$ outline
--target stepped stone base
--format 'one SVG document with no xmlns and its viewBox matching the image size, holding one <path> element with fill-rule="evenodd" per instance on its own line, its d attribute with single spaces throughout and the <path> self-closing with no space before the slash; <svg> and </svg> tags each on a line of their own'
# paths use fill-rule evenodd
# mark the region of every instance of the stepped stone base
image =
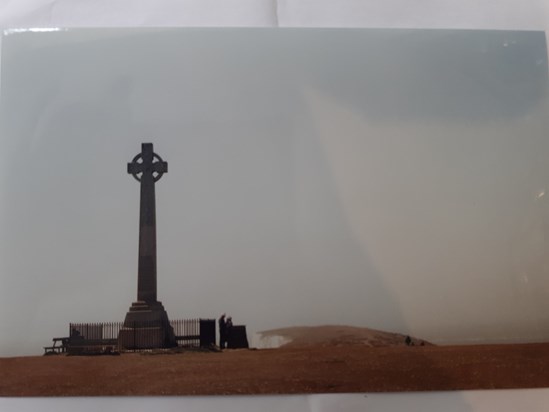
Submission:
<svg viewBox="0 0 549 412">
<path fill-rule="evenodd" d="M 120 331 L 118 337 L 118 343 L 121 348 L 130 349 L 145 349 L 168 348 L 177 346 L 174 332 L 169 322 L 168 316 L 161 302 L 152 302 L 138 301 L 133 303 L 126 315 L 123 327 Z"/>
</svg>

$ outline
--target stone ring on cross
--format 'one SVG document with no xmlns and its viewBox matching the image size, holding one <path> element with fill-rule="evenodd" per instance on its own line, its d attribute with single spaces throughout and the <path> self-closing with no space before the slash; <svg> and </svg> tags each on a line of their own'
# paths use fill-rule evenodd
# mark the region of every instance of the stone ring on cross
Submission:
<svg viewBox="0 0 549 412">
<path fill-rule="evenodd" d="M 164 173 L 167 173 L 167 162 L 163 161 L 159 155 L 153 152 L 153 145 L 150 143 L 144 143 L 142 146 L 142 152 L 138 154 L 133 158 L 132 162 L 128 163 L 128 173 L 132 175 L 137 181 L 141 182 L 144 176 L 151 177 L 155 183 L 161 178 Z"/>
</svg>

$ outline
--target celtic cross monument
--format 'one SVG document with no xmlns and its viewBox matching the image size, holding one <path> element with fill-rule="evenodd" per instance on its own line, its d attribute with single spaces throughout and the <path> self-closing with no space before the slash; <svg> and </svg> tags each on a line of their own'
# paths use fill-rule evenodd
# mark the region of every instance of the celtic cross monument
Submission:
<svg viewBox="0 0 549 412">
<path fill-rule="evenodd" d="M 163 161 L 153 150 L 153 143 L 143 143 L 141 153 L 137 154 L 128 165 L 127 171 L 140 183 L 140 211 L 137 301 L 133 302 L 125 318 L 124 325 L 119 334 L 119 345 L 128 348 L 159 348 L 176 346 L 175 336 L 162 303 L 157 300 L 156 228 L 155 184 L 167 170 L 167 162 Z"/>
</svg>

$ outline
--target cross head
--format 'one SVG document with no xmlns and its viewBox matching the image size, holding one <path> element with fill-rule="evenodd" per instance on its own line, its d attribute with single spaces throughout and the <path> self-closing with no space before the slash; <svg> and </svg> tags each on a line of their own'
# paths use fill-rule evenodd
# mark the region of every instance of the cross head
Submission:
<svg viewBox="0 0 549 412">
<path fill-rule="evenodd" d="M 163 161 L 153 150 L 153 143 L 142 143 L 142 152 L 135 156 L 133 160 L 127 166 L 128 173 L 132 175 L 136 180 L 141 181 L 144 175 L 148 175 L 152 176 L 154 182 L 158 181 L 164 173 L 167 173 L 167 162 Z"/>
</svg>

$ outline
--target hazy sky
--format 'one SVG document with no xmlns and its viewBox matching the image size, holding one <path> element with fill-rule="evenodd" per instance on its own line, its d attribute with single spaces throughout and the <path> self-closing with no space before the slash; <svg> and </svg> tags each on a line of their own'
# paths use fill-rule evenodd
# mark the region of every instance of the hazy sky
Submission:
<svg viewBox="0 0 549 412">
<path fill-rule="evenodd" d="M 169 172 L 157 183 L 158 295 L 171 318 L 216 317 L 224 311 L 252 331 L 295 325 L 346 324 L 411 334 L 435 342 L 532 340 L 549 339 L 549 173 L 547 129 L 547 57 L 544 32 L 407 30 L 284 30 L 161 29 L 155 30 L 84 30 L 11 34 L 3 39 L 0 140 L 0 355 L 36 354 L 56 336 L 67 335 L 69 322 L 120 321 L 136 298 L 139 186 L 126 171 L 126 164 L 139 152 L 141 142 L 154 142 L 156 152 L 169 163 Z"/>
</svg>

